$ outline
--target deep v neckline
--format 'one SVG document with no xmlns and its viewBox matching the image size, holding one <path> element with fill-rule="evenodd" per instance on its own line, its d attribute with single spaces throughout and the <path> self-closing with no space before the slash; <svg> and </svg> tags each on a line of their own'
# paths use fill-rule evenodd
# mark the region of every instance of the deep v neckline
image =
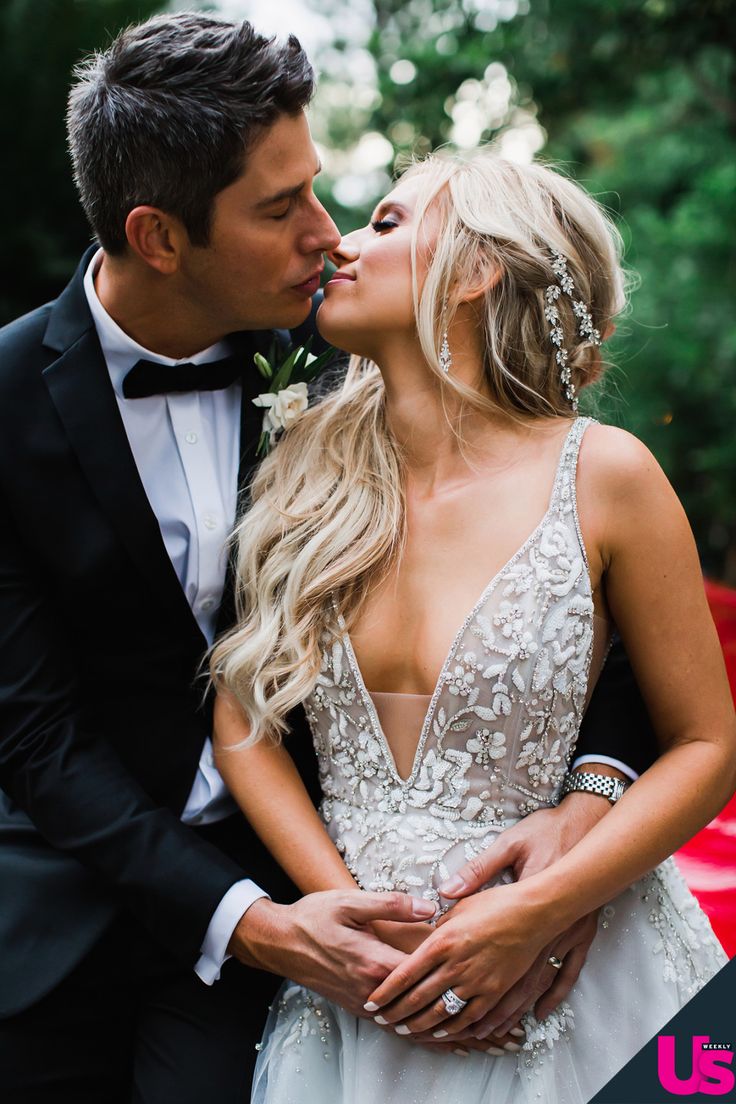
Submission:
<svg viewBox="0 0 736 1104">
<path fill-rule="evenodd" d="M 469 624 L 491 595 L 502 575 L 524 554 L 546 524 L 556 505 L 558 489 L 570 443 L 580 423 L 589 419 L 576 418 L 565 437 L 559 456 L 547 509 L 535 528 L 511 557 L 499 569 L 484 588 L 480 596 L 466 616 L 452 641 L 437 679 L 424 719 L 414 755 L 410 774 L 405 778 L 399 774 L 393 753 L 380 723 L 376 709 L 366 685 L 343 617 L 339 613 L 338 620 L 342 633 L 342 641 L 359 694 L 370 721 L 373 733 L 380 744 L 388 770 L 399 786 L 405 790 L 411 788 L 416 780 L 424 758 L 424 750 L 439 700 L 446 682 L 447 673 L 456 653 L 459 644 Z M 584 545 L 580 534 L 581 547 L 587 570 L 587 560 Z"/>
</svg>

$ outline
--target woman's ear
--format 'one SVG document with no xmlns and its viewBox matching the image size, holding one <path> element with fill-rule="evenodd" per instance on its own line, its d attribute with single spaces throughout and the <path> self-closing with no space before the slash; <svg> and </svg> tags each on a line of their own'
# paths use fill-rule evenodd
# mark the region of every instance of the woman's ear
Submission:
<svg viewBox="0 0 736 1104">
<path fill-rule="evenodd" d="M 474 275 L 469 284 L 465 285 L 462 289 L 458 288 L 458 303 L 473 303 L 480 299 L 493 287 L 498 283 L 501 278 L 502 272 L 501 267 L 494 262 L 486 265 Z"/>
</svg>

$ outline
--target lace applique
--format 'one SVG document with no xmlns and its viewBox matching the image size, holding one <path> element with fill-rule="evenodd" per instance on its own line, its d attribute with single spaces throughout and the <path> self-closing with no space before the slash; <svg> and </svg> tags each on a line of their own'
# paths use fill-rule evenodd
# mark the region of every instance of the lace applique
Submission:
<svg viewBox="0 0 736 1104">
<path fill-rule="evenodd" d="M 532 1013 L 525 1014 L 521 1020 L 526 1032 L 526 1037 L 519 1055 L 519 1070 L 521 1077 L 525 1076 L 529 1079 L 540 1075 L 545 1064 L 545 1060 L 560 1039 L 569 1039 L 570 1033 L 574 1028 L 574 1012 L 567 1002 L 563 1002 L 542 1021 L 538 1021 Z"/>
<path fill-rule="evenodd" d="M 648 919 L 657 932 L 660 940 L 654 946 L 654 953 L 662 956 L 663 975 L 665 981 L 675 982 L 686 1000 L 695 994 L 721 965 L 723 953 L 706 916 L 690 893 L 674 861 L 671 857 L 633 887 L 632 891 L 640 893 L 642 901 L 651 905 Z"/>
</svg>

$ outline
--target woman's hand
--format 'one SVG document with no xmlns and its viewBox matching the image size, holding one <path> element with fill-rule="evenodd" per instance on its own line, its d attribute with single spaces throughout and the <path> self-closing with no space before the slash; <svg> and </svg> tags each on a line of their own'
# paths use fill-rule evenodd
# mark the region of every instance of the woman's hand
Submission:
<svg viewBox="0 0 736 1104">
<path fill-rule="evenodd" d="M 553 917 L 545 915 L 544 909 L 526 894 L 528 882 L 494 887 L 459 902 L 438 924 L 436 929 L 410 957 L 400 964 L 372 994 L 366 1007 L 394 1026 L 401 1025 L 413 1034 L 438 1029 L 451 1035 L 465 1030 L 482 1019 L 529 969 L 558 934 Z M 440 997 L 449 987 L 468 1004 L 461 1013 L 450 1017 Z"/>
</svg>

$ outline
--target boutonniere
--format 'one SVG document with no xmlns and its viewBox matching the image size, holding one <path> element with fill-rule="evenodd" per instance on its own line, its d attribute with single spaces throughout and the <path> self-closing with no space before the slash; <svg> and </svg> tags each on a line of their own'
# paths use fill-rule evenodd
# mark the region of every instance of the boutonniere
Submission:
<svg viewBox="0 0 736 1104">
<path fill-rule="evenodd" d="M 254 357 L 254 362 L 259 372 L 269 383 L 268 391 L 260 394 L 251 401 L 258 407 L 265 408 L 261 435 L 256 455 L 261 458 L 267 454 L 278 434 L 294 423 L 308 407 L 308 386 L 335 355 L 335 349 L 330 347 L 318 356 L 311 354 L 312 337 L 304 345 L 286 350 L 283 361 L 276 366 L 276 344 L 271 347 L 270 359 L 257 352 Z"/>
</svg>

